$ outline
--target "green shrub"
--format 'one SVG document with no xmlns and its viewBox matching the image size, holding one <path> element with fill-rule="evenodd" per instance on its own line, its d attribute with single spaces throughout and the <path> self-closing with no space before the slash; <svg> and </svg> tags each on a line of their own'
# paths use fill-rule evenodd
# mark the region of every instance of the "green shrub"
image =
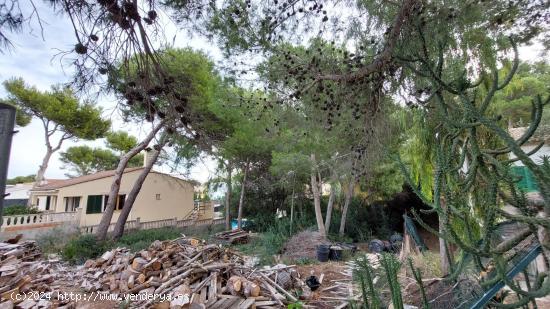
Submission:
<svg viewBox="0 0 550 309">
<path fill-rule="evenodd" d="M 165 227 L 165 228 L 131 231 L 129 233 L 125 234 L 117 241 L 115 245 L 121 247 L 126 247 L 135 252 L 146 248 L 150 246 L 150 244 L 156 240 L 160 240 L 160 241 L 178 238 L 181 236 L 182 230 L 177 228 L 171 227 Z"/>
<path fill-rule="evenodd" d="M 3 213 L 4 216 L 16 215 L 35 214 L 40 213 L 40 211 L 36 208 L 32 207 L 28 207 L 24 205 L 15 205 L 4 208 Z"/>
<path fill-rule="evenodd" d="M 262 265 L 274 264 L 274 256 L 282 253 L 283 248 L 287 240 L 293 235 L 307 228 L 312 226 L 312 219 L 306 216 L 298 218 L 294 221 L 292 235 L 290 231 L 290 218 L 286 217 L 275 220 L 269 224 L 263 226 L 262 231 L 257 238 L 253 238 L 249 243 L 243 245 L 239 245 L 238 249 L 245 254 L 259 256 L 261 266 Z"/>
<path fill-rule="evenodd" d="M 64 247 L 61 253 L 63 258 L 67 261 L 74 264 L 78 263 L 82 263 L 88 259 L 96 258 L 112 247 L 112 243 L 107 241 L 98 241 L 94 235 L 84 235 L 71 239 Z"/>
<path fill-rule="evenodd" d="M 57 227 L 46 232 L 37 237 L 36 241 L 42 252 L 47 254 L 54 253 L 58 253 L 62 252 L 67 243 L 79 235 L 77 228 L 70 230 L 65 230 Z"/>
</svg>

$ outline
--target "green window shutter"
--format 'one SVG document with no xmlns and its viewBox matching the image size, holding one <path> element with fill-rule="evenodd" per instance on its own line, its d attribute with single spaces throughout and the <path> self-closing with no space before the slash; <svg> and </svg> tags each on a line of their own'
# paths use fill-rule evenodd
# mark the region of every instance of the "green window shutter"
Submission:
<svg viewBox="0 0 550 309">
<path fill-rule="evenodd" d="M 526 192 L 532 192 L 539 191 L 539 189 L 536 183 L 536 181 L 532 172 L 532 171 L 527 168 L 525 168 L 526 174 Z"/>
<path fill-rule="evenodd" d="M 89 194 L 87 203 L 86 212 L 87 214 L 100 213 L 102 212 L 102 195 L 90 195 Z"/>
<path fill-rule="evenodd" d="M 516 187 L 521 190 L 527 193 L 530 192 L 539 191 L 539 189 L 537 185 L 534 177 L 532 173 L 527 167 L 523 166 L 513 166 L 512 168 L 512 172 L 516 175 L 522 178 L 521 179 L 521 180 L 516 183 Z"/>
</svg>

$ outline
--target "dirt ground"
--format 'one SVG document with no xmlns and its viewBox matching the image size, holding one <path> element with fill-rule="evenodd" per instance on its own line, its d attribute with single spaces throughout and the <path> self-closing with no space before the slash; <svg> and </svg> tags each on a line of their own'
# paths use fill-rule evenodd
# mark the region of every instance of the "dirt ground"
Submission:
<svg viewBox="0 0 550 309">
<path fill-rule="evenodd" d="M 343 262 L 328 262 L 309 265 L 302 265 L 296 266 L 301 278 L 304 282 L 309 276 L 315 276 L 319 279 L 323 274 L 323 279 L 320 286 L 312 295 L 311 299 L 305 302 L 305 304 L 314 308 L 334 308 L 348 300 L 350 291 L 348 287 L 344 287 L 351 283 L 351 275 L 348 266 Z"/>
</svg>

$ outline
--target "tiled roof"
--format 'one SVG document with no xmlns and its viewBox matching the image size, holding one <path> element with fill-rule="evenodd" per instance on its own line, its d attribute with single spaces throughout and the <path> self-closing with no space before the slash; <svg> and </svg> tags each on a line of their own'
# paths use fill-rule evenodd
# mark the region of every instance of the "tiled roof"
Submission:
<svg viewBox="0 0 550 309">
<path fill-rule="evenodd" d="M 35 187 L 32 191 L 54 190 L 60 188 L 82 183 L 91 181 L 103 178 L 110 177 L 114 176 L 116 170 L 106 170 L 108 171 L 103 171 L 93 174 L 68 179 L 60 180 L 53 180 L 55 181 L 48 180 L 48 183 Z M 135 171 L 144 168 L 142 167 L 136 167 L 134 168 L 128 168 L 124 170 L 124 173 Z"/>
</svg>

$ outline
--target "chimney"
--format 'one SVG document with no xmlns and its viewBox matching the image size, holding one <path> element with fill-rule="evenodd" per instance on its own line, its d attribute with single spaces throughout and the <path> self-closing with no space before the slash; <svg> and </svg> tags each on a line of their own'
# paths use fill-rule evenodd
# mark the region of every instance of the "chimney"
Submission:
<svg viewBox="0 0 550 309">
<path fill-rule="evenodd" d="M 147 148 L 144 150 L 143 163 L 143 167 L 145 167 L 146 166 L 148 161 L 149 161 L 150 155 L 150 154 L 152 150 L 151 148 Z"/>
<path fill-rule="evenodd" d="M 147 165 L 154 157 L 156 150 L 153 149 L 148 147 L 144 151 L 144 156 L 143 167 L 146 167 Z"/>
</svg>

